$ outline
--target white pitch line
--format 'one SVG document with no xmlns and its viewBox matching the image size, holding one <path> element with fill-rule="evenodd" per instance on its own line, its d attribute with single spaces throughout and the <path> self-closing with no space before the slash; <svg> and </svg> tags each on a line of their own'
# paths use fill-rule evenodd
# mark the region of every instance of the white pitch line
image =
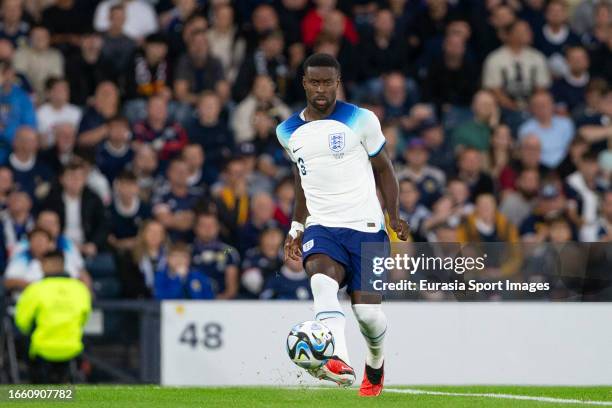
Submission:
<svg viewBox="0 0 612 408">
<path fill-rule="evenodd" d="M 455 396 L 462 397 L 479 397 L 505 399 L 520 400 L 525 400 L 543 402 L 565 404 L 578 404 L 587 405 L 608 406 L 612 406 L 612 402 L 606 401 L 592 401 L 588 400 L 566 399 L 557 398 L 519 395 L 508 394 L 486 393 L 466 393 L 450 392 L 432 391 L 416 389 L 405 389 L 385 388 L 383 392 L 419 395 Z"/>
</svg>

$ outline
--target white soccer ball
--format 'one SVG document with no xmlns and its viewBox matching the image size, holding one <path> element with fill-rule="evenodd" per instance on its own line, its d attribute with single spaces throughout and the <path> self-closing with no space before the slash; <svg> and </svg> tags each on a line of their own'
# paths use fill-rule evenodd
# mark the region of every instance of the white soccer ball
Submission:
<svg viewBox="0 0 612 408">
<path fill-rule="evenodd" d="M 333 336 L 329 328 L 319 321 L 307 321 L 294 326 L 291 330 L 287 338 L 287 351 L 290 358 L 295 364 L 303 368 L 308 369 L 318 368 L 327 362 L 334 354 L 334 341 Z"/>
</svg>

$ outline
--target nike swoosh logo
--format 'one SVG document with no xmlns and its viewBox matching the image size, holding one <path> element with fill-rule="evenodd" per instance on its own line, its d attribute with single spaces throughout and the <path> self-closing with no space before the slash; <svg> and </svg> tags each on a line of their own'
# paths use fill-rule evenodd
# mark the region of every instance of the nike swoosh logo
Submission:
<svg viewBox="0 0 612 408">
<path fill-rule="evenodd" d="M 300 147 L 296 149 L 293 150 L 293 153 L 295 153 L 304 147 L 303 145 L 302 147 Z"/>
</svg>

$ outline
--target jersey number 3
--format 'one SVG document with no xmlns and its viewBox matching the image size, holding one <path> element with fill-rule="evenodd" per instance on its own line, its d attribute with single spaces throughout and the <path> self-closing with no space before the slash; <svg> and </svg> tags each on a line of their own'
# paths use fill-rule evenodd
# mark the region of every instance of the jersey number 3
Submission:
<svg viewBox="0 0 612 408">
<path fill-rule="evenodd" d="M 298 165 L 300 169 L 300 171 L 302 175 L 306 175 L 307 173 L 304 160 L 301 158 L 299 158 L 297 162 Z"/>
</svg>

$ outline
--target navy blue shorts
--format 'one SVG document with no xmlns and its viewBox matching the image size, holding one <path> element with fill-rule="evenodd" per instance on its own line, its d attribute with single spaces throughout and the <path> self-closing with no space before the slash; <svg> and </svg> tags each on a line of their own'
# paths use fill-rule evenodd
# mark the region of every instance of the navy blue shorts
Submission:
<svg viewBox="0 0 612 408">
<path fill-rule="evenodd" d="M 347 228 L 329 227 L 317 225 L 307 227 L 303 236 L 303 260 L 304 266 L 309 256 L 315 254 L 324 254 L 343 265 L 345 270 L 345 276 L 344 281 L 340 283 L 340 287 L 347 286 L 347 292 L 351 293 L 355 291 L 373 291 L 372 285 L 367 283 L 375 278 L 372 272 L 373 258 L 389 256 L 389 241 L 386 233 L 383 229 L 375 233 L 364 232 Z M 366 284 L 362 285 L 364 279 Z"/>
</svg>

